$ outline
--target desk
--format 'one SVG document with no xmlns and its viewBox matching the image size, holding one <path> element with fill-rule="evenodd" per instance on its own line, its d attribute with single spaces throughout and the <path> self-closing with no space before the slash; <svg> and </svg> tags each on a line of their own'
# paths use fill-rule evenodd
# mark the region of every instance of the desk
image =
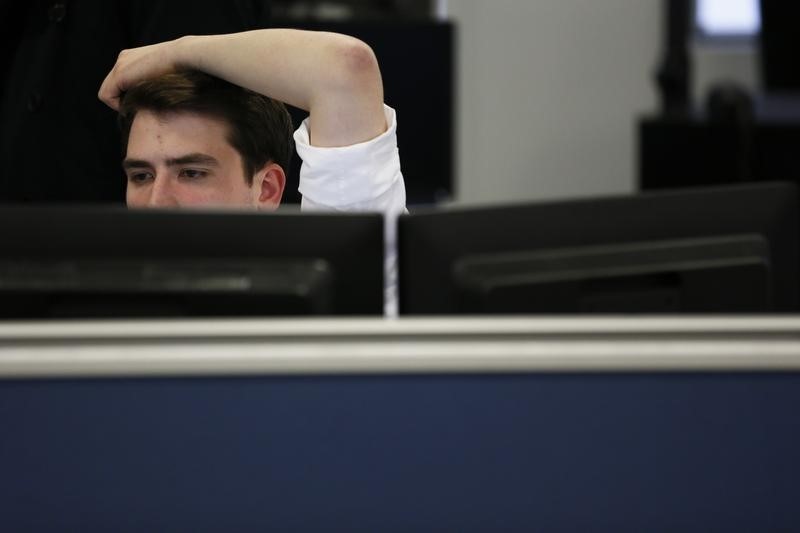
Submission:
<svg viewBox="0 0 800 533">
<path fill-rule="evenodd" d="M 235 530 L 316 531 L 749 531 L 792 530 L 800 520 L 800 416 L 800 319 L 794 317 L 714 318 L 463 319 L 198 321 L 33 323 L 0 325 L 0 514 L 4 529 L 47 531 Z"/>
</svg>

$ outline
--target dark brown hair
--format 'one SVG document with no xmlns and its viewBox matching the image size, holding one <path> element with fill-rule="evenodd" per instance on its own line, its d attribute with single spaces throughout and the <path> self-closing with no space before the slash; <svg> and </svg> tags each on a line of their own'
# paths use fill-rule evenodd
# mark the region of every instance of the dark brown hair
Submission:
<svg viewBox="0 0 800 533">
<path fill-rule="evenodd" d="M 133 120 L 139 110 L 147 110 L 155 113 L 192 112 L 220 119 L 228 125 L 228 142 L 242 157 L 244 174 L 248 184 L 252 184 L 254 174 L 266 164 L 272 162 L 281 166 L 287 174 L 294 149 L 292 119 L 283 103 L 215 77 L 195 70 L 185 70 L 167 74 L 141 82 L 127 91 L 121 100 L 118 117 L 121 133 L 123 154 L 127 153 L 128 141 Z"/>
</svg>

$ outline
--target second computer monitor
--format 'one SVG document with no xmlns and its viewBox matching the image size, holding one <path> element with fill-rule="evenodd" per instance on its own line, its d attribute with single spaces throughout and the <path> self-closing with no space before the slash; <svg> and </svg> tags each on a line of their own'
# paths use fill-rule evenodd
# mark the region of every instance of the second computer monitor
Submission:
<svg viewBox="0 0 800 533">
<path fill-rule="evenodd" d="M 796 188 L 790 184 L 775 183 L 674 191 L 585 200 L 420 212 L 401 218 L 399 225 L 400 281 L 400 312 L 404 314 L 513 313 L 590 313 L 789 312 L 797 309 L 797 209 Z"/>
</svg>

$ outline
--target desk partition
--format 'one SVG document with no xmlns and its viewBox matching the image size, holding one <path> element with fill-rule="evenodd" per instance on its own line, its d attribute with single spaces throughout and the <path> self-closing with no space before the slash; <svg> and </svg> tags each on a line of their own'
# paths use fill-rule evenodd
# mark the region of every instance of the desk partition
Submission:
<svg viewBox="0 0 800 533">
<path fill-rule="evenodd" d="M 7 531 L 696 531 L 790 531 L 800 522 L 800 415 L 800 318 L 629 318 L 584 319 L 402 319 L 8 323 L 0 325 L 0 529 Z"/>
</svg>

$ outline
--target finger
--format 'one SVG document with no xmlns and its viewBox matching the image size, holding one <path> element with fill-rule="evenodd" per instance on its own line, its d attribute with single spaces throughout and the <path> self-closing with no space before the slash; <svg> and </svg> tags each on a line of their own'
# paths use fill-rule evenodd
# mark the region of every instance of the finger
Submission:
<svg viewBox="0 0 800 533">
<path fill-rule="evenodd" d="M 114 110 L 118 110 L 122 93 L 124 89 L 119 81 L 114 68 L 106 77 L 101 85 L 98 94 L 98 98 Z"/>
<path fill-rule="evenodd" d="M 119 111 L 119 105 L 123 95 L 127 89 L 127 85 L 123 81 L 117 70 L 116 66 L 108 75 L 100 87 L 100 91 L 96 94 L 105 104 L 115 111 Z"/>
</svg>

